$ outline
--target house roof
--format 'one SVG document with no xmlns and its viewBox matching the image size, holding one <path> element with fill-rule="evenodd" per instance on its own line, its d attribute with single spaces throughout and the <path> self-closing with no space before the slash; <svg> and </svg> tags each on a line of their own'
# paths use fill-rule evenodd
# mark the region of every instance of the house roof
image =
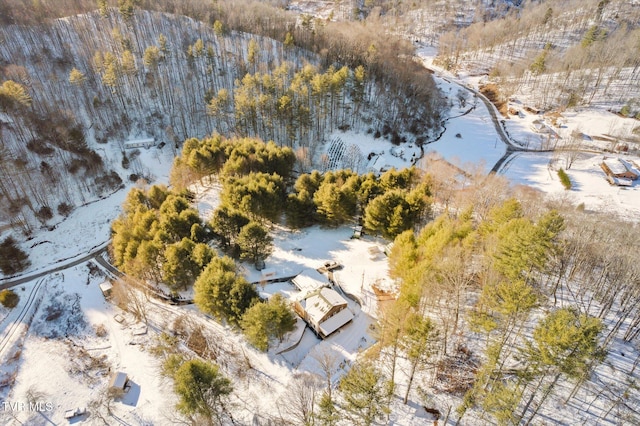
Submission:
<svg viewBox="0 0 640 426">
<path fill-rule="evenodd" d="M 100 289 L 103 293 L 108 291 L 112 289 L 113 287 L 113 286 L 110 282 L 106 281 L 102 283 L 99 286 Z"/>
<path fill-rule="evenodd" d="M 609 158 L 607 158 L 603 160 L 603 162 L 609 169 L 613 174 L 622 174 L 627 172 L 627 169 L 624 164 L 617 159 Z"/>
<path fill-rule="evenodd" d="M 348 309 L 343 309 L 336 314 L 319 324 L 320 330 L 325 337 L 328 336 L 346 324 L 354 318 L 353 313 Z"/>
<path fill-rule="evenodd" d="M 299 302 L 302 307 L 311 321 L 318 324 L 333 307 L 340 306 L 347 306 L 347 301 L 334 290 L 327 287 L 322 288 L 307 294 Z"/>
</svg>

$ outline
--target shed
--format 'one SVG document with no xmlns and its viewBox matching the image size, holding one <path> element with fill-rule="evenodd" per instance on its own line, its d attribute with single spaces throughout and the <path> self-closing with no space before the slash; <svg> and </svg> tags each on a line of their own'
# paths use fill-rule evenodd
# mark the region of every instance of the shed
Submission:
<svg viewBox="0 0 640 426">
<path fill-rule="evenodd" d="M 129 381 L 127 373 L 122 372 L 117 372 L 112 375 L 108 387 L 109 389 L 126 391 L 126 388 Z"/>
<path fill-rule="evenodd" d="M 301 291 L 313 291 L 317 289 L 325 286 L 328 282 L 326 277 L 316 270 L 309 269 L 302 272 L 292 279 L 291 282 Z"/>
<path fill-rule="evenodd" d="M 601 167 L 606 174 L 611 177 L 616 178 L 636 180 L 638 177 L 637 171 L 632 164 L 626 161 L 620 159 L 610 158 L 605 157 L 601 163 Z"/>
<path fill-rule="evenodd" d="M 109 298 L 111 295 L 113 286 L 109 281 L 105 281 L 99 285 L 99 287 L 102 293 L 105 298 Z"/>
<path fill-rule="evenodd" d="M 144 138 L 142 139 L 136 139 L 130 140 L 125 142 L 125 149 L 130 149 L 139 148 L 143 147 L 148 149 L 149 148 L 156 145 L 156 142 L 154 138 Z"/>
</svg>

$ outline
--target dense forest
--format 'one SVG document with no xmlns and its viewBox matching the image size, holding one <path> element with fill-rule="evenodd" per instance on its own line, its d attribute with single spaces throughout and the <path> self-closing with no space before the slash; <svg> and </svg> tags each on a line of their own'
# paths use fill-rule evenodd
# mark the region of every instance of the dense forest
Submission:
<svg viewBox="0 0 640 426">
<path fill-rule="evenodd" d="M 1 95 L 3 142 L 1 160 L 4 221 L 28 234 L 37 226 L 51 226 L 77 206 L 118 189 L 124 179 L 155 178 L 136 158 L 136 151 L 126 150 L 126 141 L 140 137 L 152 137 L 176 152 L 183 140 L 216 132 L 272 140 L 278 144 L 304 149 L 299 154 L 309 162 L 316 160 L 316 149 L 337 128 L 371 132 L 384 130 L 399 140 L 401 132 L 425 139 L 439 127 L 443 106 L 430 76 L 409 58 L 410 46 L 398 39 L 386 39 L 369 27 L 353 33 L 343 28 L 330 29 L 313 23 L 296 27 L 284 19 L 278 23 L 278 40 L 233 30 L 250 24 L 234 15 L 188 13 L 208 21 L 144 10 L 130 2 L 121 2 L 113 9 L 102 2 L 98 11 L 26 26 L 11 25 L 0 27 Z M 37 184 L 44 179 L 57 184 L 52 188 Z M 16 18 L 22 8 L 11 6 Z M 257 8 L 244 12 L 258 14 L 263 9 Z M 227 21 L 212 20 L 218 15 Z"/>
</svg>

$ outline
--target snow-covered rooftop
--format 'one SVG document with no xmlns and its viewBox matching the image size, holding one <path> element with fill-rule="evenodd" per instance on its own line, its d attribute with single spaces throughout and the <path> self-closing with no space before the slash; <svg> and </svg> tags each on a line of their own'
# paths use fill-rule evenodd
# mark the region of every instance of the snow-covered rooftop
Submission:
<svg viewBox="0 0 640 426">
<path fill-rule="evenodd" d="M 324 286 L 328 283 L 328 279 L 323 275 L 313 269 L 307 269 L 302 272 L 292 279 L 292 282 L 300 291 L 305 292 L 313 291 Z"/>
<path fill-rule="evenodd" d="M 349 322 L 353 320 L 354 316 L 349 309 L 343 309 L 323 322 L 319 326 L 320 330 L 324 336 L 329 336 L 337 330 Z"/>
</svg>

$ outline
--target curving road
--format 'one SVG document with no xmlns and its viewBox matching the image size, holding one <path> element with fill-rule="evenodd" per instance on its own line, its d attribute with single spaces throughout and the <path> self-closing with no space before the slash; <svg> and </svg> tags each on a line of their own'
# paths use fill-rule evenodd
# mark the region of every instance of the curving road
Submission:
<svg viewBox="0 0 640 426">
<path fill-rule="evenodd" d="M 8 279 L 0 280 L 0 290 L 13 287 L 42 277 L 52 273 L 64 270 L 88 261 L 100 256 L 102 253 L 106 252 L 108 243 L 107 242 L 83 256 L 67 262 L 60 262 L 57 264 L 50 266 L 50 268 L 27 275 Z"/>
<path fill-rule="evenodd" d="M 476 89 L 469 87 L 457 81 L 453 80 L 454 83 L 472 93 L 484 103 L 491 116 L 491 119 L 498 135 L 506 147 L 506 152 L 495 164 L 490 171 L 490 173 L 497 173 L 502 169 L 505 164 L 509 164 L 513 159 L 512 157 L 515 153 L 524 152 L 551 152 L 554 150 L 540 150 L 525 148 L 514 143 L 509 137 L 502 126 L 501 121 L 498 117 L 498 113 L 496 108 L 486 96 Z M 451 82 L 452 80 L 441 75 L 436 70 L 423 65 L 428 70 L 446 81 Z"/>
</svg>

